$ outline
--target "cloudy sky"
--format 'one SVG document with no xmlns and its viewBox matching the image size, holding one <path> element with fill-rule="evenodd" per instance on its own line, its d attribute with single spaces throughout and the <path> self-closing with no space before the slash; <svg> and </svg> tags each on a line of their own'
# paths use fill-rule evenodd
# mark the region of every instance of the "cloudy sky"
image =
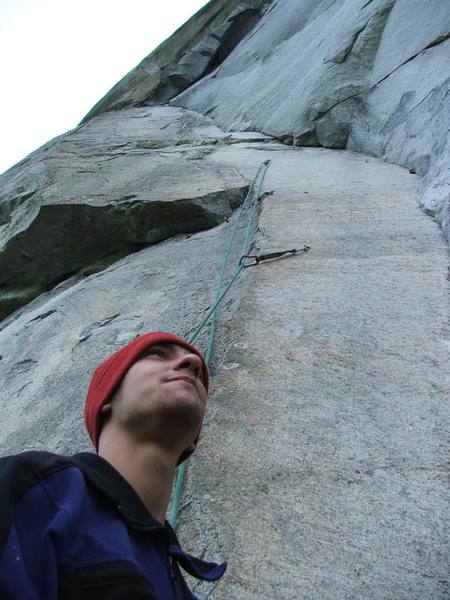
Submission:
<svg viewBox="0 0 450 600">
<path fill-rule="evenodd" d="M 2 88 L 0 96 L 0 173 L 52 138 L 76 126 L 93 105 L 120 79 L 207 2 L 201 0 L 0 0 L 0 61 Z"/>
</svg>

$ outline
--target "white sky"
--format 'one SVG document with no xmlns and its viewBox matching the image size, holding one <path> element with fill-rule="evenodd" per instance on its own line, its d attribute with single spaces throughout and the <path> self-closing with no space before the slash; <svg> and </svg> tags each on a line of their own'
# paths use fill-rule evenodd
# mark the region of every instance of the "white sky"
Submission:
<svg viewBox="0 0 450 600">
<path fill-rule="evenodd" d="M 203 0 L 0 0 L 0 64 L 1 80 L 0 103 L 0 173 L 52 138 L 76 126 L 83 117 L 108 90 L 207 2 Z"/>
</svg>

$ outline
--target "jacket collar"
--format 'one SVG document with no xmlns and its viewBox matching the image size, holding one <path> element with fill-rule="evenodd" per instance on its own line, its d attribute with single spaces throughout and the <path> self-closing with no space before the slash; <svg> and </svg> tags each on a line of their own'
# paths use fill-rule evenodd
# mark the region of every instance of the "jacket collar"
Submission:
<svg viewBox="0 0 450 600">
<path fill-rule="evenodd" d="M 108 497 L 110 501 L 120 512 L 126 523 L 136 530 L 167 532 L 169 545 L 169 553 L 188 573 L 199 579 L 210 581 L 219 579 L 225 571 L 227 563 L 218 564 L 201 560 L 186 553 L 182 550 L 175 532 L 167 520 L 163 525 L 153 517 L 135 491 L 122 475 L 107 461 L 98 455 L 91 453 L 80 453 L 69 458 L 70 462 L 81 470 L 89 484 Z"/>
<path fill-rule="evenodd" d="M 80 453 L 75 455 L 70 459 L 83 473 L 87 481 L 94 487 L 108 497 L 111 502 L 121 513 L 126 522 L 131 526 L 138 529 L 160 529 L 164 526 L 152 516 L 134 489 L 121 474 L 107 461 L 96 454 L 90 453 Z"/>
</svg>

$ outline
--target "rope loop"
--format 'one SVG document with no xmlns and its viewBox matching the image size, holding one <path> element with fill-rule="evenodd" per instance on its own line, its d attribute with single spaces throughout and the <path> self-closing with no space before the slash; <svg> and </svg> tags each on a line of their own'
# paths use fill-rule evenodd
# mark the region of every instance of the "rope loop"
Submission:
<svg viewBox="0 0 450 600">
<path fill-rule="evenodd" d="M 230 237 L 220 272 L 214 303 L 194 330 L 188 341 L 192 344 L 208 321 L 211 319 L 207 350 L 205 354 L 205 363 L 209 364 L 213 348 L 216 326 L 216 316 L 219 305 L 244 268 L 257 265 L 263 261 L 280 257 L 286 254 L 291 254 L 308 251 L 311 247 L 304 245 L 303 247 L 260 255 L 249 254 L 251 230 L 256 207 L 263 199 L 273 194 L 273 191 L 266 192 L 261 195 L 261 188 L 271 159 L 267 159 L 261 164 L 250 186 L 246 196 L 241 206 Z M 242 251 L 237 267 L 225 287 L 222 289 L 226 269 L 241 217 L 248 204 L 250 209 Z M 178 469 L 169 520 L 173 528 L 176 526 L 186 469 L 186 460 Z"/>
<path fill-rule="evenodd" d="M 245 209 L 249 206 L 250 210 L 242 252 L 243 256 L 249 252 L 251 231 L 256 207 L 261 199 L 262 201 L 261 190 L 267 169 L 270 163 L 270 159 L 266 159 L 260 166 L 250 186 L 246 196 L 242 204 L 231 234 L 220 272 L 216 293 L 215 300 L 212 306 L 194 330 L 192 334 L 188 339 L 189 343 L 193 343 L 211 317 L 211 323 L 208 338 L 208 346 L 205 355 L 205 361 L 208 365 L 209 363 L 213 348 L 216 326 L 216 315 L 218 307 L 225 296 L 244 268 L 240 262 L 223 291 L 222 287 L 231 251 L 241 217 Z M 174 529 L 176 526 L 184 481 L 186 469 L 186 460 L 178 468 L 169 521 Z M 265 195 L 270 195 L 274 192 L 271 192 Z"/>
</svg>

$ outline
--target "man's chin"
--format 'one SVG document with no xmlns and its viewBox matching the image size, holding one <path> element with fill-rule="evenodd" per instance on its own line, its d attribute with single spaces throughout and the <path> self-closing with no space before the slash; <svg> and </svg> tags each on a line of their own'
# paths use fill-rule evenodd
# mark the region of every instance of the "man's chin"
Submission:
<svg viewBox="0 0 450 600">
<path fill-rule="evenodd" d="M 203 399 L 196 385 L 184 380 L 176 380 L 168 382 L 167 390 L 171 392 L 168 394 L 174 403 L 178 404 L 179 403 L 181 407 L 187 406 L 187 407 L 191 406 L 194 411 L 197 412 L 199 407 L 203 413 L 205 407 L 206 399 Z"/>
<path fill-rule="evenodd" d="M 193 381 L 187 378 L 181 378 L 177 379 L 173 379 L 166 382 L 169 387 L 179 390 L 185 390 L 190 393 L 194 395 L 203 402 L 202 396 L 199 390 L 198 385 Z"/>
<path fill-rule="evenodd" d="M 183 428 L 190 427 L 195 431 L 198 431 L 202 423 L 204 414 L 204 406 L 201 400 L 196 394 L 188 393 L 177 393 L 166 399 L 165 408 L 165 412 L 173 425 L 178 421 L 182 424 Z"/>
</svg>

